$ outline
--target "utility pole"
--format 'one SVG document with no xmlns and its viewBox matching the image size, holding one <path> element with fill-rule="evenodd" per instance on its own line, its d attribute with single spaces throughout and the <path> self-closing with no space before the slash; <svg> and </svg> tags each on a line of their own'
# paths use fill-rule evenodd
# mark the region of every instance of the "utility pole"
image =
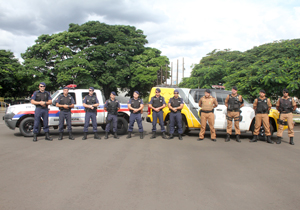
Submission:
<svg viewBox="0 0 300 210">
<path fill-rule="evenodd" d="M 163 76 L 162 71 L 162 65 L 160 69 L 161 77 L 161 85 L 163 80 L 162 79 L 162 74 Z"/>
<path fill-rule="evenodd" d="M 167 81 L 168 69 L 167 67 L 169 66 L 166 64 L 166 84 L 167 86 Z"/>
<path fill-rule="evenodd" d="M 179 60 L 177 58 L 177 73 L 176 86 L 178 86 L 178 66 Z"/>
<path fill-rule="evenodd" d="M 172 81 L 172 77 L 173 67 L 173 62 L 171 62 L 171 85 L 173 85 Z"/>
</svg>

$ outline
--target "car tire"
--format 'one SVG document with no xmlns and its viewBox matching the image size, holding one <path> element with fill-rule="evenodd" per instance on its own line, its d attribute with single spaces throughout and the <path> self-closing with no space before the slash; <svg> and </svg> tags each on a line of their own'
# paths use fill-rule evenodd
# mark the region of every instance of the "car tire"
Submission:
<svg viewBox="0 0 300 210">
<path fill-rule="evenodd" d="M 186 128 L 186 124 L 184 120 L 182 120 L 182 127 L 183 133 L 184 133 L 188 132 Z M 170 132 L 170 121 L 167 121 L 166 130 L 166 132 L 169 136 Z M 175 128 L 174 135 L 178 135 L 178 130 L 176 125 Z"/>
<path fill-rule="evenodd" d="M 20 124 L 19 127 L 20 132 L 23 136 L 28 137 L 32 137 L 33 135 L 34 119 L 34 117 L 28 117 L 24 119 L 23 119 Z M 38 133 L 40 133 L 41 129 L 41 124 L 40 122 L 38 129 Z"/>
<path fill-rule="evenodd" d="M 118 117 L 117 120 L 117 134 L 119 135 L 123 135 L 127 133 L 128 127 L 128 123 L 125 118 L 121 117 Z M 112 133 L 113 131 L 113 127 L 111 123 L 110 130 Z"/>
<path fill-rule="evenodd" d="M 266 136 L 264 130 L 264 126 L 261 126 L 261 128 L 258 135 L 258 139 L 261 140 L 266 141 Z M 273 136 L 274 130 L 273 126 L 270 121 L 270 130 L 271 136 Z M 253 135 L 254 130 L 252 133 Z"/>
</svg>

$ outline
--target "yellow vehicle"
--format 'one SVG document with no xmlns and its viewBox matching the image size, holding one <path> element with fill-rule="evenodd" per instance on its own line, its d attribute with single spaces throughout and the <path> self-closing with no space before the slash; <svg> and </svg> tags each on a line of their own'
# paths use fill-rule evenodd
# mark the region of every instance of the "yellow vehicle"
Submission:
<svg viewBox="0 0 300 210">
<path fill-rule="evenodd" d="M 168 104 L 170 98 L 174 97 L 173 93 L 176 88 L 179 92 L 179 97 L 183 98 L 184 104 L 182 111 L 181 110 L 182 118 L 183 132 L 186 133 L 193 129 L 200 129 L 200 119 L 199 112 L 201 108 L 199 107 L 198 102 L 202 96 L 204 96 L 205 89 L 194 89 L 171 87 L 159 87 L 161 89 L 161 96 L 165 97 L 166 104 Z M 214 109 L 215 119 L 215 124 L 214 126 L 217 131 L 225 131 L 227 127 L 227 122 L 226 117 L 227 109 L 225 105 L 225 100 L 227 96 L 232 91 L 219 90 L 215 89 L 211 89 L 211 95 L 216 98 L 218 102 L 218 106 Z M 255 112 L 253 109 L 253 105 L 244 100 L 244 107 L 241 108 L 241 113 L 242 119 L 240 122 L 240 128 L 241 132 L 254 131 L 255 117 Z M 277 119 L 279 118 L 279 112 L 275 109 L 271 109 L 269 113 L 271 135 L 272 134 L 277 131 L 278 127 Z M 170 111 L 167 105 L 163 111 L 163 117 L 167 132 L 169 132 L 169 115 Z M 146 119 L 147 122 L 152 122 L 152 111 L 148 106 L 148 115 Z M 157 87 L 152 87 L 149 97 L 149 102 L 154 95 L 155 97 L 155 90 Z M 264 129 L 262 125 L 259 136 L 264 137 Z M 209 129 L 208 124 L 205 128 Z M 234 124 L 232 129 L 234 130 Z"/>
</svg>

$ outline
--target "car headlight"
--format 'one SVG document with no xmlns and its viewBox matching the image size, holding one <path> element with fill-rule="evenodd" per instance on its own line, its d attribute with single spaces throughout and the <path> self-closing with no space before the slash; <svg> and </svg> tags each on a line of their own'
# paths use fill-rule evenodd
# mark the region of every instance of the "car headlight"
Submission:
<svg viewBox="0 0 300 210">
<path fill-rule="evenodd" d="M 11 107 L 11 106 L 7 108 L 6 113 L 7 114 L 14 113 L 15 109 L 15 107 Z"/>
</svg>

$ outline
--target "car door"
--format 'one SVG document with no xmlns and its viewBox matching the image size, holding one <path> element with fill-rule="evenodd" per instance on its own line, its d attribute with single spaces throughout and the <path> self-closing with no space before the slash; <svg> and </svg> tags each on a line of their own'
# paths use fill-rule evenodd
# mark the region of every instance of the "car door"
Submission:
<svg viewBox="0 0 300 210">
<path fill-rule="evenodd" d="M 215 126 L 213 126 L 217 129 L 226 129 L 227 125 L 226 115 L 227 109 L 225 105 L 225 100 L 228 94 L 229 93 L 223 93 L 218 91 L 217 93 L 216 91 L 216 97 L 218 104 L 218 106 L 214 109 L 215 119 Z"/>
</svg>

